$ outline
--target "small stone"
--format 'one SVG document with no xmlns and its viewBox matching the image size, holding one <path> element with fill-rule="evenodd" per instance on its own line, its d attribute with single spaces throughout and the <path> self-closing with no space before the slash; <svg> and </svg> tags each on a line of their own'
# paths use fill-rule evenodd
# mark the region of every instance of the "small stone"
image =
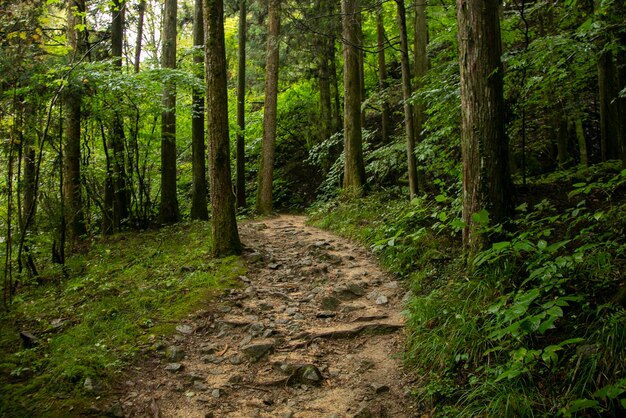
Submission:
<svg viewBox="0 0 626 418">
<path fill-rule="evenodd" d="M 281 418 L 292 418 L 294 417 L 294 413 L 291 411 L 287 411 L 282 414 Z"/>
<path fill-rule="evenodd" d="M 205 391 L 208 389 L 206 385 L 203 382 L 199 381 L 194 381 L 193 383 L 193 387 L 198 390 Z"/>
<path fill-rule="evenodd" d="M 414 296 L 412 290 L 411 292 L 410 290 L 406 292 L 402 298 L 402 302 L 403 304 L 407 304 L 413 297 Z"/>
<path fill-rule="evenodd" d="M 99 385 L 94 380 L 89 377 L 87 377 L 84 382 L 83 387 L 86 391 L 91 393 L 96 392 L 98 391 L 99 387 Z"/>
<path fill-rule="evenodd" d="M 261 253 L 257 252 L 254 252 L 247 256 L 250 263 L 256 263 L 262 261 L 263 257 Z"/>
<path fill-rule="evenodd" d="M 364 407 L 360 409 L 359 409 L 357 413 L 352 417 L 354 418 L 374 418 L 374 416 L 370 409 L 368 407 Z"/>
<path fill-rule="evenodd" d="M 261 311 L 269 311 L 273 309 L 273 307 L 271 304 L 264 302 L 263 302 L 259 304 L 258 307 Z"/>
<path fill-rule="evenodd" d="M 390 391 L 390 387 L 388 385 L 376 383 L 374 383 L 370 385 L 376 394 L 380 394 L 385 393 Z"/>
<path fill-rule="evenodd" d="M 329 311 L 333 311 L 337 310 L 341 303 L 341 301 L 337 298 L 332 296 L 328 296 L 323 298 L 321 302 L 321 306 L 322 310 Z"/>
<path fill-rule="evenodd" d="M 263 338 L 267 338 L 274 334 L 275 333 L 275 329 L 269 328 L 264 331 L 262 336 Z"/>
<path fill-rule="evenodd" d="M 230 306 L 224 306 L 220 307 L 220 312 L 224 313 L 228 313 L 232 311 L 232 307 Z"/>
<path fill-rule="evenodd" d="M 195 396 L 195 392 L 191 391 L 187 391 L 186 393 L 185 391 L 185 396 L 189 398 L 193 397 Z"/>
<path fill-rule="evenodd" d="M 216 399 L 220 398 L 222 394 L 222 391 L 219 389 L 214 389 L 211 393 L 212 397 Z"/>
<path fill-rule="evenodd" d="M 242 377 L 239 375 L 232 375 L 228 380 L 229 383 L 233 384 L 237 384 L 241 382 L 242 381 Z"/>
<path fill-rule="evenodd" d="M 261 340 L 257 342 L 241 347 L 241 351 L 247 356 L 249 357 L 252 362 L 256 362 L 270 352 L 274 347 L 274 341 L 268 339 L 266 340 Z"/>
<path fill-rule="evenodd" d="M 181 360 L 185 357 L 185 353 L 180 347 L 176 346 L 169 346 L 166 350 L 166 356 L 168 361 L 173 362 L 178 362 Z"/>
<path fill-rule="evenodd" d="M 303 314 L 299 313 L 297 313 L 293 316 L 294 320 L 303 320 L 305 318 Z"/>
<path fill-rule="evenodd" d="M 298 308 L 294 307 L 290 307 L 285 310 L 285 312 L 286 314 L 292 316 L 296 314 L 299 310 Z"/>
<path fill-rule="evenodd" d="M 306 366 L 302 372 L 302 379 L 306 382 L 314 383 L 315 384 L 319 383 L 322 379 L 321 373 L 319 371 L 315 366 L 310 365 Z"/>
<path fill-rule="evenodd" d="M 203 344 L 200 348 L 200 353 L 203 354 L 214 354 L 219 351 L 218 350 L 219 347 L 215 344 Z"/>
<path fill-rule="evenodd" d="M 165 366 L 165 370 L 170 372 L 175 373 L 181 371 L 184 367 L 182 364 L 178 363 L 170 363 Z"/>
<path fill-rule="evenodd" d="M 265 397 L 262 402 L 266 405 L 268 406 L 272 406 L 274 404 L 274 400 L 268 397 Z"/>
<path fill-rule="evenodd" d="M 380 305 L 387 304 L 388 302 L 388 297 L 382 294 L 376 298 L 376 304 Z"/>
<path fill-rule="evenodd" d="M 249 328 L 249 332 L 254 336 L 260 335 L 264 330 L 265 328 L 263 324 L 258 322 L 256 323 L 252 323 Z"/>
<path fill-rule="evenodd" d="M 233 365 L 239 365 L 243 363 L 243 359 L 241 356 L 237 355 L 232 355 L 234 356 L 230 357 L 229 362 Z"/>
<path fill-rule="evenodd" d="M 193 333 L 194 329 L 193 327 L 187 324 L 179 324 L 181 325 L 176 326 L 176 330 L 182 334 L 187 335 Z"/>
<path fill-rule="evenodd" d="M 282 265 L 279 263 L 270 263 L 269 265 L 268 263 L 268 268 L 273 269 L 271 270 L 276 270 Z"/>
<path fill-rule="evenodd" d="M 114 402 L 111 406 L 107 411 L 107 415 L 111 417 L 118 418 L 122 418 L 124 417 L 124 413 L 122 407 L 122 405 L 118 402 Z"/>
<path fill-rule="evenodd" d="M 320 313 L 319 311 L 316 315 L 317 318 L 332 318 L 336 316 L 336 313 L 328 311 L 321 311 Z"/>
<path fill-rule="evenodd" d="M 400 286 L 399 285 L 397 281 L 390 281 L 392 282 L 385 283 L 384 287 L 388 288 L 389 289 L 396 289 Z"/>
</svg>

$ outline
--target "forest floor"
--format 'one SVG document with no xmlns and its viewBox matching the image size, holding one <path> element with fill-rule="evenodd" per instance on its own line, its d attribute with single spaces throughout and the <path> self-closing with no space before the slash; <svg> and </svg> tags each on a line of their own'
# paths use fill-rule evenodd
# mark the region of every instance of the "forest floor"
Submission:
<svg viewBox="0 0 626 418">
<path fill-rule="evenodd" d="M 109 416 L 191 417 L 407 417 L 416 416 L 409 389 L 410 378 L 403 369 L 404 327 L 401 311 L 405 291 L 399 282 L 382 271 L 369 252 L 349 241 L 329 233 L 306 225 L 303 216 L 283 215 L 277 217 L 243 223 L 240 228 L 248 269 L 246 276 L 239 277 L 242 285 L 178 324 L 176 334 L 164 340 L 155 339 L 155 352 L 122 377 L 112 397 L 102 397 Z"/>
</svg>

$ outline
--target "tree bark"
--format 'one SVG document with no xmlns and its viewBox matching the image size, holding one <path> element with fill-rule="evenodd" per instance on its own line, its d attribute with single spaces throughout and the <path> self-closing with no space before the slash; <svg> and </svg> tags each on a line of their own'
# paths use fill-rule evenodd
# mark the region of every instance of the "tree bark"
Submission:
<svg viewBox="0 0 626 418">
<path fill-rule="evenodd" d="M 174 82 L 169 81 L 164 84 L 163 97 L 163 106 L 161 126 L 161 200 L 159 216 L 161 224 L 171 224 L 179 221 L 179 213 L 176 186 L 176 87 Z M 176 69 L 177 6 L 177 0 L 165 0 L 165 7 L 163 23 L 163 39 L 162 68 Z"/>
<path fill-rule="evenodd" d="M 407 31 L 406 22 L 406 10 L 404 0 L 396 0 L 397 6 L 397 18 L 400 37 L 400 48 L 402 76 L 402 87 L 404 107 L 406 143 L 407 164 L 408 170 L 409 190 L 410 200 L 414 199 L 418 193 L 418 183 L 415 152 L 415 132 L 414 125 L 413 108 L 409 101 L 412 93 L 411 84 L 411 78 L 409 61 Z"/>
<path fill-rule="evenodd" d="M 192 171 L 193 175 L 192 188 L 192 203 L 190 215 L 191 219 L 204 220 L 208 220 L 206 167 L 205 132 L 204 99 L 204 93 L 202 89 L 194 88 L 192 91 Z M 194 52 L 193 59 L 195 76 L 204 81 L 204 58 L 203 54 L 204 38 L 203 0 L 195 0 L 194 5 L 194 19 L 193 32 Z"/>
<path fill-rule="evenodd" d="M 498 0 L 457 0 L 457 11 L 461 81 L 463 188 L 463 219 L 466 225 L 463 232 L 463 242 L 470 255 L 482 248 L 488 238 L 480 232 L 484 224 L 484 216 L 474 216 L 485 209 L 488 213 L 492 225 L 503 222 L 512 214 L 510 191 L 510 178 L 508 160 L 508 143 L 504 127 L 503 70 L 501 59 L 501 43 L 498 10 Z"/>
<path fill-rule="evenodd" d="M 427 10 L 428 0 L 417 0 L 415 3 L 415 24 L 414 49 L 415 87 L 415 91 L 421 90 L 424 86 L 423 78 L 426 76 L 429 68 L 429 61 L 427 52 L 428 40 L 428 31 Z M 420 101 L 413 106 L 415 122 L 415 136 L 416 144 L 420 143 L 422 139 L 422 134 L 426 120 L 426 104 Z M 418 167 L 418 189 L 424 191 L 426 187 L 426 183 L 424 170 Z"/>
<path fill-rule="evenodd" d="M 345 159 L 343 188 L 346 193 L 357 195 L 361 195 L 365 184 L 365 173 L 362 146 L 361 117 L 361 91 L 359 49 L 359 35 L 360 27 L 359 23 L 360 5 L 359 0 L 342 0 L 342 26 L 344 65 L 344 155 Z"/>
<path fill-rule="evenodd" d="M 332 129 L 333 133 L 340 131 L 342 127 L 342 116 L 341 101 L 336 62 L 335 55 L 335 38 L 333 35 L 328 43 L 328 56 L 330 65 L 329 69 L 330 73 L 330 82 L 332 90 L 333 102 L 333 116 Z"/>
<path fill-rule="evenodd" d="M 238 63 L 237 106 L 237 123 L 238 127 L 236 143 L 236 182 L 237 206 L 241 208 L 246 207 L 245 172 L 245 108 L 246 86 L 246 58 L 247 24 L 247 7 L 246 0 L 239 0 L 239 20 L 238 37 L 239 39 Z"/>
<path fill-rule="evenodd" d="M 381 118 L 381 131 L 382 141 L 385 145 L 388 141 L 390 130 L 390 107 L 386 97 L 386 90 L 388 86 L 386 67 L 385 51 L 387 42 L 386 41 L 384 27 L 383 10 L 382 5 L 377 14 L 377 38 L 378 58 L 379 80 L 379 87 L 382 99 Z"/>
<path fill-rule="evenodd" d="M 265 97 L 263 129 L 263 138 L 259 174 L 256 209 L 258 213 L 266 215 L 272 213 L 272 194 L 273 170 L 275 155 L 275 146 L 277 122 L 277 108 L 279 49 L 280 17 L 280 0 L 268 0 L 268 29 L 266 63 Z"/>
<path fill-rule="evenodd" d="M 319 141 L 320 143 L 326 140 L 331 136 L 332 122 L 331 96 L 330 85 L 330 76 L 328 52 L 328 41 L 325 34 L 318 34 L 316 40 L 316 52 L 318 60 L 318 72 L 319 104 L 320 119 L 319 130 Z M 317 10 L 319 16 L 330 14 L 328 8 L 328 1 L 324 0 L 317 0 Z"/>
<path fill-rule="evenodd" d="M 228 116 L 226 62 L 224 33 L 223 0 L 206 0 L 204 11 L 205 25 L 205 59 L 207 90 L 207 113 L 208 127 L 210 188 L 212 211 L 212 254 L 218 257 L 241 253 L 241 244 L 237 228 L 235 212 L 235 197 L 232 187 L 230 163 L 230 144 L 228 126 Z"/>
<path fill-rule="evenodd" d="M 142 48 L 143 32 L 145 11 L 146 7 L 146 0 L 140 0 L 138 6 L 138 14 L 137 35 L 135 49 L 135 58 L 134 67 L 135 73 L 138 73 L 140 69 L 140 64 Z"/>
<path fill-rule="evenodd" d="M 67 235 L 71 248 L 75 248 L 86 231 L 84 223 L 84 211 L 82 199 L 81 184 L 80 150 L 81 144 L 81 104 L 82 100 L 80 92 L 77 88 L 65 95 L 65 107 L 64 130 L 65 140 L 63 150 L 64 161 L 63 168 L 63 191 L 65 224 L 67 228 Z M 76 30 L 77 25 L 84 24 L 85 0 L 70 0 L 67 4 L 67 34 L 68 46 L 72 49 L 73 61 L 80 60 L 86 52 L 87 42 L 86 30 Z"/>
</svg>

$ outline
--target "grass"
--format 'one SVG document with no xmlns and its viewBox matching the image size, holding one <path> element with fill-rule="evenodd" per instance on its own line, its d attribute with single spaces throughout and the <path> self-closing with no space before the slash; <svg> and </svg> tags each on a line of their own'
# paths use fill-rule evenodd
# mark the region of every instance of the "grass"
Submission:
<svg viewBox="0 0 626 418">
<path fill-rule="evenodd" d="M 210 256 L 210 223 L 194 222 L 136 234 L 122 234 L 94 240 L 88 253 L 67 260 L 67 279 L 52 265 L 43 274 L 44 284 L 21 287 L 10 311 L 0 314 L 0 416 L 66 416 L 69 410 L 83 410 L 93 402 L 93 396 L 86 392 L 83 385 L 87 377 L 104 383 L 134 362 L 142 351 L 148 349 L 154 337 L 172 333 L 177 322 L 198 310 L 209 306 L 221 292 L 236 285 L 235 278 L 244 273 L 244 265 L 235 257 L 217 260 Z M 38 344 L 32 348 L 23 348 L 19 331 L 27 331 L 37 336 Z"/>
</svg>

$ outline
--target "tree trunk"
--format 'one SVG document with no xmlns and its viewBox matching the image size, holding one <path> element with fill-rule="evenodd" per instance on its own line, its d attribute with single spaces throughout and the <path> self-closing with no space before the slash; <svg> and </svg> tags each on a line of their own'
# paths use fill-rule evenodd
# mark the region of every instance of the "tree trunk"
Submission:
<svg viewBox="0 0 626 418">
<path fill-rule="evenodd" d="M 114 188 L 113 226 L 115 230 L 119 231 L 124 220 L 128 218 L 129 212 L 129 203 L 128 182 L 126 173 L 125 154 L 125 138 L 123 120 L 122 116 L 118 111 L 114 111 L 111 133 L 111 149 L 113 153 L 113 175 L 112 184 Z M 122 68 L 124 23 L 125 3 L 120 0 L 113 0 L 111 36 L 112 56 L 117 69 L 120 73 Z"/>
<path fill-rule="evenodd" d="M 212 212 L 212 254 L 218 257 L 241 253 L 241 244 L 237 228 L 235 212 L 235 197 L 232 187 L 230 163 L 230 144 L 228 126 L 227 82 L 226 71 L 227 67 L 225 51 L 223 7 L 223 0 L 206 0 L 204 11 L 205 29 L 205 62 L 206 66 L 208 135 L 209 145 L 209 171 Z"/>
<path fill-rule="evenodd" d="M 503 71 L 501 60 L 501 45 L 498 4 L 499 0 L 457 0 L 457 12 L 461 81 L 463 187 L 463 219 L 466 225 L 463 232 L 463 242 L 470 255 L 479 250 L 486 243 L 486 238 L 481 232 L 481 227 L 485 226 L 485 217 L 482 211 L 486 210 L 492 224 L 504 222 L 512 213 L 508 159 L 508 143 L 504 127 Z"/>
<path fill-rule="evenodd" d="M 414 49 L 415 59 L 414 57 L 415 79 L 415 90 L 418 91 L 424 87 L 423 79 L 427 74 L 429 67 L 429 61 L 427 52 L 428 40 L 428 32 L 427 9 L 428 0 L 415 1 L 415 28 Z M 418 145 L 421 141 L 421 137 L 426 121 L 426 105 L 421 101 L 413 105 L 415 122 L 415 140 Z M 425 175 L 424 171 L 418 167 L 418 189 L 424 191 L 426 187 Z"/>
<path fill-rule="evenodd" d="M 617 107 L 615 103 L 615 90 L 614 86 L 615 78 L 615 67 L 613 63 L 613 54 L 609 51 L 602 53 L 598 60 L 598 75 L 601 131 L 601 155 L 602 161 L 618 158 L 618 122 L 617 120 L 618 116 Z"/>
<path fill-rule="evenodd" d="M 580 164 L 586 167 L 588 166 L 588 154 L 586 140 L 583 127 L 583 123 L 581 118 L 577 118 L 574 123 L 575 125 L 575 129 L 579 150 L 580 160 Z"/>
<path fill-rule="evenodd" d="M 176 87 L 174 82 L 169 81 L 164 84 L 163 97 L 163 106 L 161 126 L 161 199 L 159 216 L 161 224 L 171 224 L 179 221 L 179 212 L 176 189 Z M 162 68 L 176 69 L 177 6 L 177 0 L 165 0 L 165 7 L 163 23 L 163 41 Z"/>
<path fill-rule="evenodd" d="M 246 58 L 247 24 L 247 8 L 246 0 L 239 0 L 239 28 L 238 36 L 239 40 L 237 99 L 237 123 L 238 127 L 236 145 L 236 180 L 237 206 L 241 208 L 246 207 L 245 172 L 245 108 L 246 86 Z"/>
<path fill-rule="evenodd" d="M 568 125 L 568 121 L 559 111 L 557 108 L 558 113 L 555 118 L 554 126 L 556 130 L 557 148 L 557 157 L 559 168 L 562 169 L 566 168 L 569 162 L 570 156 L 569 158 L 568 142 L 569 144 Z"/>
<path fill-rule="evenodd" d="M 357 35 L 357 42 L 359 77 L 360 93 L 361 115 L 361 127 L 365 127 L 365 110 L 362 105 L 366 101 L 367 97 L 365 82 L 365 53 L 364 49 L 363 18 L 360 6 L 359 5 L 355 15 L 358 24 Z"/>
<path fill-rule="evenodd" d="M 135 73 L 138 73 L 140 69 L 140 64 L 142 47 L 143 33 L 144 20 L 146 5 L 146 0 L 140 0 L 138 7 L 138 16 L 137 33 L 135 51 L 135 58 L 134 67 Z"/>
<path fill-rule="evenodd" d="M 204 220 L 208 220 L 206 166 L 205 137 L 204 96 L 203 90 L 194 88 L 192 92 L 192 170 L 193 174 L 192 193 L 191 219 Z M 194 52 L 193 59 L 195 76 L 204 81 L 204 58 L 201 48 L 203 49 L 204 43 L 203 0 L 195 0 L 194 7 L 194 19 L 193 32 Z"/>
<path fill-rule="evenodd" d="M 360 27 L 359 23 L 360 5 L 359 0 L 342 0 L 342 27 L 344 63 L 344 155 L 345 159 L 343 188 L 348 194 L 361 195 L 365 184 L 365 173 L 362 146 L 361 117 L 361 91 L 359 49 L 359 35 Z"/>
<path fill-rule="evenodd" d="M 333 133 L 340 131 L 342 127 L 342 114 L 341 101 L 335 55 L 335 38 L 333 35 L 328 42 L 328 57 L 330 65 L 329 69 L 330 73 L 330 83 L 332 88 L 333 104 L 333 118 L 332 129 Z"/>
<path fill-rule="evenodd" d="M 71 248 L 75 248 L 86 231 L 84 223 L 84 217 L 81 188 L 80 154 L 81 142 L 81 95 L 77 89 L 65 96 L 65 107 L 64 130 L 65 140 L 63 150 L 64 161 L 63 168 L 63 192 L 65 225 L 68 229 L 67 234 Z M 70 0 L 67 4 L 67 34 L 68 46 L 72 49 L 73 61 L 80 60 L 86 51 L 86 30 L 76 30 L 77 25 L 84 23 L 85 0 Z"/>
<path fill-rule="evenodd" d="M 396 0 L 397 6 L 397 17 L 400 36 L 400 48 L 402 76 L 402 87 L 404 106 L 406 145 L 407 160 L 410 200 L 414 199 L 417 195 L 418 191 L 418 184 L 416 163 L 415 150 L 415 132 L 414 125 L 413 108 L 409 101 L 412 93 L 408 49 L 407 29 L 406 24 L 406 12 L 404 0 Z"/>
<path fill-rule="evenodd" d="M 320 100 L 319 105 L 320 118 L 319 131 L 319 141 L 320 143 L 326 140 L 331 136 L 332 122 L 331 96 L 330 85 L 330 76 L 328 52 L 328 41 L 325 34 L 317 35 L 316 42 L 316 51 L 318 59 L 318 76 L 319 96 Z M 317 0 L 317 10 L 319 17 L 330 13 L 328 9 L 329 3 L 325 0 Z"/>
<path fill-rule="evenodd" d="M 385 53 L 387 41 L 386 41 L 384 27 L 383 10 L 382 5 L 377 14 L 377 38 L 378 58 L 379 80 L 379 87 L 382 99 L 381 118 L 381 131 L 382 141 L 385 145 L 388 141 L 390 130 L 390 107 L 386 97 L 386 90 L 388 86 L 386 67 Z"/>
<path fill-rule="evenodd" d="M 259 174 L 256 209 L 258 213 L 266 215 L 270 214 L 272 210 L 272 194 L 273 170 L 275 155 L 275 145 L 277 122 L 277 104 L 278 82 L 280 15 L 280 0 L 268 0 L 268 29 L 266 63 L 265 97 L 263 129 L 263 138 Z"/>
</svg>

